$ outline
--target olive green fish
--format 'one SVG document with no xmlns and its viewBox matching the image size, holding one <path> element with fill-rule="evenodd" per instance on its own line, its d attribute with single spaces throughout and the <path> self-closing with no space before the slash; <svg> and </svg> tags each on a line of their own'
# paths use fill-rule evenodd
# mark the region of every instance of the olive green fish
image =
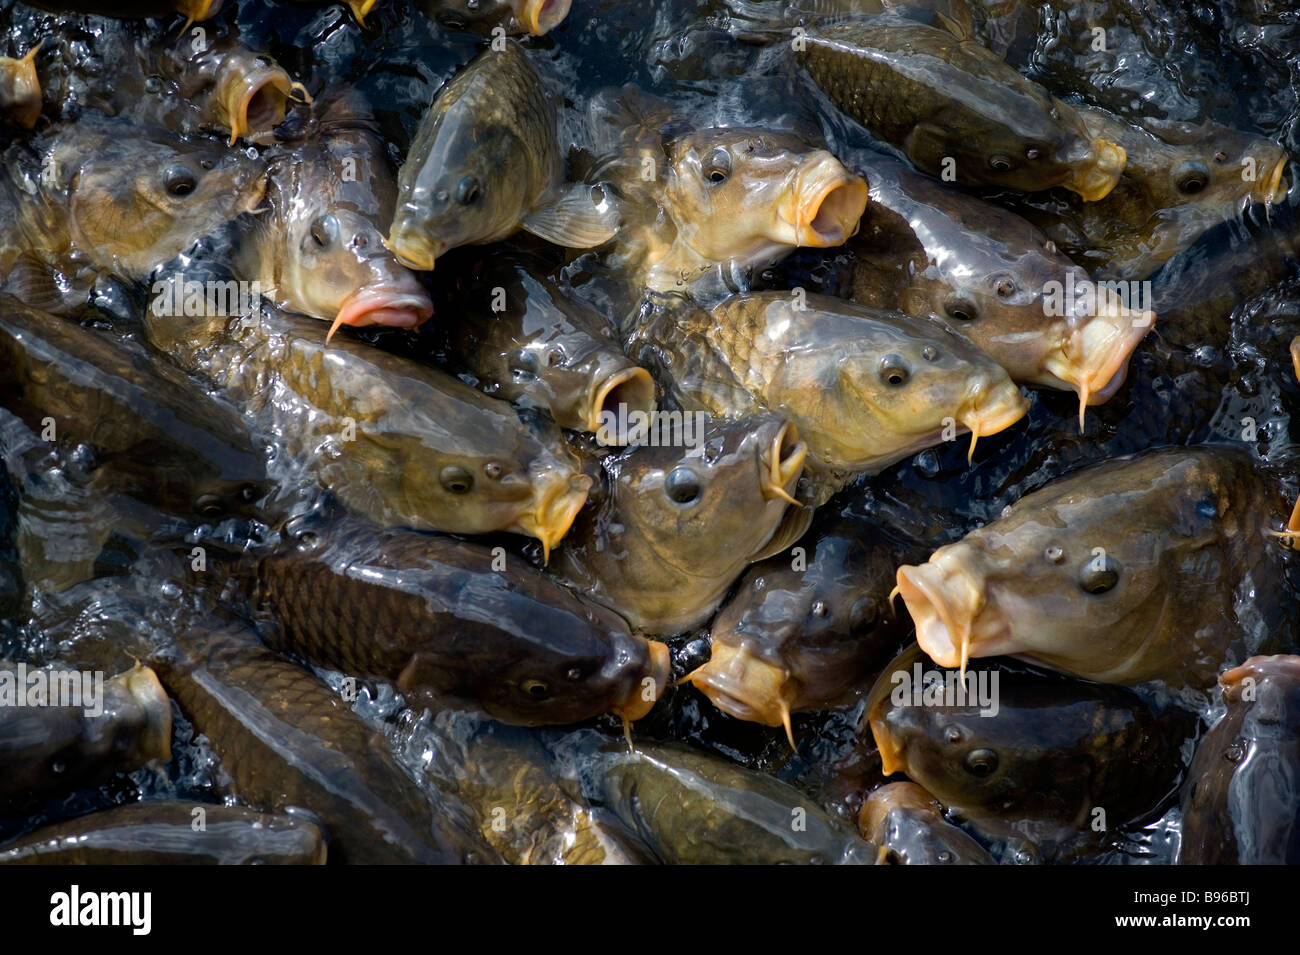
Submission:
<svg viewBox="0 0 1300 955">
<path fill-rule="evenodd" d="M 943 29 L 900 19 L 881 19 L 810 28 L 795 41 L 796 57 L 832 103 L 902 152 L 921 170 L 969 186 L 996 185 L 1029 192 L 1064 186 L 1088 201 L 1100 200 L 1114 188 L 1126 164 L 1123 147 L 1091 133 L 1076 111 L 1054 99 L 975 41 L 959 38 Z"/>
<path fill-rule="evenodd" d="M 124 805 L 42 828 L 0 848 L 0 865 L 320 865 L 326 862 L 327 845 L 319 827 L 304 818 L 263 813 L 241 807 L 191 802 L 151 801 Z"/>
<path fill-rule="evenodd" d="M 398 176 L 398 203 L 386 244 L 404 264 L 417 269 L 432 270 L 436 259 L 450 248 L 499 241 L 522 229 L 557 244 L 581 249 L 608 242 L 618 227 L 618 213 L 609 199 L 588 185 L 565 183 L 565 159 L 558 142 L 558 116 L 537 72 L 516 42 L 507 41 L 501 49 L 488 48 L 446 85 L 425 114 Z"/>
</svg>

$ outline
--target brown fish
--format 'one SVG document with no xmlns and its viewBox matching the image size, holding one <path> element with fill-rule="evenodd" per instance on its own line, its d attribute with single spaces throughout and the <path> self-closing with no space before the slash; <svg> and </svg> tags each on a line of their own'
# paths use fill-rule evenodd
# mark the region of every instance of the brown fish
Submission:
<svg viewBox="0 0 1300 955">
<path fill-rule="evenodd" d="M 243 807 L 189 802 L 151 801 L 123 805 L 42 828 L 0 848 L 0 865 L 240 865 L 261 864 L 284 865 L 320 865 L 326 863 L 326 843 L 319 827 L 302 817 L 261 813 Z"/>
<path fill-rule="evenodd" d="M 618 615 L 582 601 L 519 558 L 501 558 L 481 544 L 397 529 L 381 530 L 351 519 L 326 525 L 294 524 L 289 542 L 280 553 L 261 559 L 250 573 L 252 604 L 279 624 L 278 632 L 266 638 L 272 645 L 315 663 L 352 674 L 393 680 L 404 693 L 425 693 L 467 701 L 505 722 L 527 725 L 574 723 L 612 712 L 631 722 L 644 716 L 667 687 L 670 665 L 667 646 L 632 635 Z"/>
<path fill-rule="evenodd" d="M 1187 773 L 1182 800 L 1182 832 L 1180 864 L 1294 865 L 1300 861 L 1300 657 L 1293 655 L 1256 656 L 1219 676 L 1227 712 L 1201 741 Z"/>
<path fill-rule="evenodd" d="M 893 162 L 864 152 L 853 163 L 864 168 L 871 183 L 870 200 L 861 231 L 852 246 L 857 262 L 852 279 L 853 299 L 872 306 L 901 309 L 912 315 L 931 316 L 986 351 L 1017 382 L 1075 391 L 1080 395 L 1080 416 L 1086 405 L 1106 402 L 1125 381 L 1128 358 L 1156 322 L 1151 301 L 1140 301 L 1126 288 L 1093 285 L 1087 273 L 1067 259 L 1038 227 L 1000 207 L 949 188 Z M 1084 205 L 1089 209 L 1108 204 L 1108 200 Z"/>
<path fill-rule="evenodd" d="M 792 493 L 801 475 L 806 451 L 796 427 L 775 414 L 754 415 L 732 421 L 683 421 L 680 414 L 662 419 L 654 435 L 636 439 L 648 442 L 602 460 L 603 485 L 576 521 L 558 562 L 558 572 L 584 595 L 617 611 L 635 627 L 651 634 L 676 634 L 703 623 L 748 564 L 785 549 L 805 531 L 812 511 L 793 503 Z"/>
<path fill-rule="evenodd" d="M 283 308 L 332 323 L 326 340 L 342 325 L 415 327 L 432 316 L 433 304 L 419 280 L 384 247 L 381 223 L 391 220 L 397 190 L 384 145 L 371 120 L 346 99 L 326 106 L 321 119 L 303 139 L 281 145 L 270 155 L 269 212 L 258 215 L 250 238 L 240 244 L 235 269 L 244 279 L 260 282 L 265 294 Z"/>
<path fill-rule="evenodd" d="M 1168 449 L 1108 461 L 1072 474 L 1022 498 L 995 521 L 934 553 L 926 564 L 899 568 L 897 586 L 916 625 L 920 647 L 942 666 L 963 667 L 971 657 L 1014 655 L 1092 681 L 1127 684 L 1156 680 L 1208 690 L 1224 660 L 1240 653 L 1244 635 L 1233 603 L 1242 592 L 1251 592 L 1255 608 L 1265 615 L 1277 613 L 1280 550 L 1273 538 L 1289 510 L 1246 453 L 1226 446 L 1188 450 Z"/>
<path fill-rule="evenodd" d="M 658 364 L 682 407 L 727 417 L 768 410 L 789 415 L 808 445 L 811 468 L 831 475 L 831 482 L 857 472 L 873 473 L 968 429 L 972 435 L 971 454 L 980 436 L 995 434 L 1022 418 L 1029 405 L 998 364 L 968 341 L 932 322 L 821 296 L 777 291 L 733 295 L 707 313 L 691 307 L 644 312 L 624 341 L 629 354 L 641 362 Z"/>
<path fill-rule="evenodd" d="M 992 865 L 993 861 L 985 850 L 970 836 L 944 819 L 942 803 L 921 787 L 913 783 L 889 783 L 872 792 L 861 808 L 858 821 L 860 832 L 864 839 L 881 846 L 889 861 L 905 865 Z"/>
<path fill-rule="evenodd" d="M 146 312 L 145 325 L 150 342 L 189 371 L 207 378 L 264 430 L 283 436 L 287 451 L 348 506 L 380 523 L 472 534 L 506 530 L 539 538 L 546 554 L 565 534 L 587 497 L 592 478 L 580 473 L 556 428 L 532 431 L 506 403 L 490 398 L 445 373 L 356 341 L 325 342 L 315 321 L 265 311 L 257 316 L 162 317 Z"/>
<path fill-rule="evenodd" d="M 421 0 L 417 5 L 421 10 L 441 24 L 453 29 L 471 28 L 477 32 L 488 33 L 498 26 L 502 27 L 507 35 L 526 34 L 534 36 L 544 35 L 564 21 L 570 10 L 572 0 Z"/>
<path fill-rule="evenodd" d="M 116 772 L 129 772 L 153 760 L 171 760 L 172 705 L 152 669 L 139 665 L 106 681 L 99 673 L 0 662 L 0 801 L 25 803 L 48 796 L 96 785 Z"/>
<path fill-rule="evenodd" d="M 575 295 L 567 294 L 521 257 L 497 254 L 474 259 L 453 270 L 458 277 L 442 287 L 448 309 L 455 308 L 462 316 L 436 330 L 450 359 L 473 374 L 484 391 L 514 402 L 544 408 L 562 428 L 597 432 L 608 417 L 655 411 L 654 383 L 649 373 L 625 356 L 607 320 Z"/>
</svg>

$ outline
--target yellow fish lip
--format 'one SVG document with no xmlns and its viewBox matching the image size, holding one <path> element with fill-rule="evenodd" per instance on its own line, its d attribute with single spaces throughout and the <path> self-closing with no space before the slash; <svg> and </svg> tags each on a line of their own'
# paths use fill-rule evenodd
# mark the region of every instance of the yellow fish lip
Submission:
<svg viewBox="0 0 1300 955">
<path fill-rule="evenodd" d="M 787 670 L 756 657 L 742 648 L 722 641 L 715 633 L 711 659 L 688 675 L 685 679 L 706 695 L 717 708 L 735 718 L 772 727 L 788 725 L 789 708 L 783 692 L 789 677 Z"/>
<path fill-rule="evenodd" d="M 123 686 L 147 714 L 147 727 L 138 744 L 138 752 L 147 759 L 158 759 L 167 763 L 171 758 L 172 715 L 170 700 L 153 670 L 137 662 L 123 677 Z"/>
<path fill-rule="evenodd" d="M 525 0 L 521 14 L 521 22 L 529 34 L 535 36 L 543 35 L 560 24 L 567 16 L 570 10 L 572 0 Z"/>
<path fill-rule="evenodd" d="M 378 0 L 347 0 L 348 5 L 351 9 L 359 25 L 365 27 L 365 16 L 373 9 Z"/>
<path fill-rule="evenodd" d="M 1292 340 L 1290 347 L 1290 352 L 1293 363 L 1293 369 L 1298 380 L 1300 380 L 1300 335 Z"/>
<path fill-rule="evenodd" d="M 299 92 L 308 104 L 312 99 L 303 86 L 292 79 L 286 71 L 276 65 L 246 72 L 232 71 L 221 95 L 222 104 L 228 118 L 231 132 L 229 145 L 233 146 L 241 138 L 269 131 L 284 120 L 292 93 Z"/>
<path fill-rule="evenodd" d="M 653 697 L 645 700 L 644 685 L 639 681 L 631 693 L 623 702 L 612 708 L 611 712 L 629 722 L 634 722 L 648 714 L 667 688 L 671 675 L 671 655 L 667 645 L 657 641 L 647 641 L 649 656 L 647 677 L 652 681 Z"/>
<path fill-rule="evenodd" d="M 989 386 L 980 385 L 957 416 L 958 422 L 970 431 L 972 437 L 968 455 L 968 463 L 972 459 L 978 438 L 999 433 L 1022 419 L 1029 410 L 1029 402 L 1014 383 L 1006 380 Z"/>
<path fill-rule="evenodd" d="M 925 565 L 903 565 L 897 570 L 896 581 L 898 590 L 915 625 L 918 646 L 939 666 L 961 669 L 963 676 L 972 648 L 972 635 L 976 621 L 985 606 L 984 586 L 946 555 L 945 550 L 937 551 Z M 987 655 L 992 651 L 981 645 L 979 656 Z M 949 566 L 941 566 L 936 560 L 941 560 Z"/>
<path fill-rule="evenodd" d="M 1270 205 L 1281 202 L 1285 199 L 1286 191 L 1283 187 L 1282 182 L 1283 176 L 1289 163 L 1289 157 L 1283 154 L 1267 176 L 1259 180 L 1259 187 L 1255 193 L 1256 198 Z"/>
<path fill-rule="evenodd" d="M 828 155 L 816 161 L 799 176 L 795 199 L 795 241 L 800 247 L 827 248 L 841 245 L 856 233 L 868 201 L 868 185 L 864 179 L 850 173 L 833 157 Z"/>
<path fill-rule="evenodd" d="M 1107 140 L 1099 138 L 1093 141 L 1092 162 L 1080 169 L 1076 169 L 1073 176 L 1061 185 L 1077 193 L 1085 201 L 1097 201 L 1108 195 L 1117 185 L 1126 165 L 1127 153 L 1123 147 Z"/>
<path fill-rule="evenodd" d="M 888 777 L 906 769 L 906 763 L 904 759 L 905 745 L 894 738 L 885 720 L 880 714 L 883 702 L 878 704 L 869 715 L 868 724 L 881 759 L 883 776 Z"/>
<path fill-rule="evenodd" d="M 1075 388 L 1080 398 L 1079 424 L 1082 430 L 1086 406 L 1107 401 L 1123 382 L 1129 359 L 1139 344 L 1156 324 L 1155 312 L 1117 307 L 1098 311 L 1074 328 L 1058 350 L 1045 359 L 1045 368 L 1062 381 Z"/>
<path fill-rule="evenodd" d="M 798 504 L 792 493 L 802 472 L 807 453 L 807 445 L 799 439 L 797 426 L 792 422 L 785 422 L 773 438 L 769 447 L 764 452 L 760 452 L 760 464 L 762 475 L 762 493 L 765 500 L 780 498 L 792 504 Z"/>
<path fill-rule="evenodd" d="M 547 476 L 536 479 L 536 489 L 532 499 L 532 509 L 521 514 L 509 529 L 537 538 L 542 544 L 544 562 L 549 562 L 550 551 L 567 533 L 578 513 L 586 502 L 592 483 L 590 476 L 553 469 Z"/>
<path fill-rule="evenodd" d="M 27 129 L 33 129 L 41 114 L 43 104 L 39 79 L 35 66 L 35 59 L 44 43 L 43 39 L 19 59 L 0 58 L 6 62 L 5 70 L 10 74 L 10 84 L 14 94 L 15 105 L 10 110 L 10 118 L 16 124 Z"/>
<path fill-rule="evenodd" d="M 383 245 L 396 257 L 400 264 L 418 271 L 434 271 L 436 259 L 447 250 L 440 242 L 422 235 L 413 229 L 399 227 L 394 223 L 389 235 L 383 239 Z"/>
<path fill-rule="evenodd" d="M 593 385 L 589 399 L 586 427 L 588 431 L 596 432 L 601 428 L 603 415 L 606 411 L 617 415 L 619 406 L 625 406 L 628 414 L 638 411 L 648 414 L 654 410 L 654 382 L 648 371 L 640 367 L 630 367 L 598 380 Z"/>
</svg>

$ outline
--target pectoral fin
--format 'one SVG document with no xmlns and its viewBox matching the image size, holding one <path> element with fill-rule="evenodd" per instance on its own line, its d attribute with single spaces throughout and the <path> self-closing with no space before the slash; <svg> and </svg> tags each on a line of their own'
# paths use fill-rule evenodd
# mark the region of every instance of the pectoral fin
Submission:
<svg viewBox="0 0 1300 955">
<path fill-rule="evenodd" d="M 585 184 L 572 184 L 553 201 L 526 215 L 522 224 L 525 230 L 547 241 L 569 248 L 590 248 L 604 244 L 616 235 L 620 222 L 620 215 L 614 202 L 602 189 Z"/>
</svg>

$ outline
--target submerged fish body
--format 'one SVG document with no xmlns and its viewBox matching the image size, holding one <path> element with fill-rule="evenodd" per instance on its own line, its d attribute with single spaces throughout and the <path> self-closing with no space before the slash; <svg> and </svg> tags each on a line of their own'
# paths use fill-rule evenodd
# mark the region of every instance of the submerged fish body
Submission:
<svg viewBox="0 0 1300 955">
<path fill-rule="evenodd" d="M 4 405 L 39 433 L 52 421 L 57 447 L 79 461 L 90 487 L 128 494 L 175 515 L 211 521 L 228 516 L 258 516 L 261 502 L 271 490 L 264 450 L 236 409 L 208 398 L 197 384 L 137 346 L 25 306 L 8 296 L 0 296 L 0 364 L 7 370 L 0 384 Z"/>
<path fill-rule="evenodd" d="M 904 865 L 990 865 L 994 862 L 977 841 L 943 817 L 943 806 L 930 793 L 913 783 L 889 783 L 872 792 L 863 805 L 859 817 L 859 830 L 865 839 L 881 846 L 888 859 Z"/>
<path fill-rule="evenodd" d="M 1133 691 L 1118 687 L 1084 684 L 1026 671 L 1013 671 L 984 660 L 967 669 L 965 678 L 950 670 L 919 692 L 913 679 L 916 656 L 905 654 L 885 670 L 869 700 L 866 721 L 880 751 L 884 774 L 903 772 L 944 804 L 975 820 L 1035 821 L 1087 834 L 1094 819 L 1094 807 L 1102 807 L 1107 830 L 1144 818 L 1173 795 L 1181 768 L 1180 743 L 1193 730 L 1194 718 L 1180 710 L 1154 711 Z M 965 694 L 948 693 L 949 684 Z"/>
<path fill-rule="evenodd" d="M 458 863 L 491 860 L 492 854 L 471 836 L 450 802 L 435 812 L 429 799 L 404 772 L 391 753 L 388 741 L 349 709 L 337 694 L 306 670 L 262 648 L 248 632 L 210 627 L 186 634 L 177 647 L 154 662 L 165 685 L 196 730 L 206 736 L 230 778 L 232 792 L 255 808 L 279 812 L 291 807 L 307 807 L 329 835 L 331 861 L 358 864 Z"/>
<path fill-rule="evenodd" d="M 1220 677 L 1227 713 L 1201 740 L 1188 772 L 1182 799 L 1182 831 L 1180 864 L 1293 865 L 1300 861 L 1300 658 L 1292 654 L 1251 658 Z"/>
<path fill-rule="evenodd" d="M 592 479 L 581 474 L 555 429 L 544 429 L 540 439 L 506 403 L 490 398 L 442 372 L 355 341 L 325 342 L 315 321 L 266 312 L 235 319 L 145 316 L 150 342 L 191 372 L 207 378 L 266 432 L 282 436 L 287 450 L 349 507 L 381 523 L 469 534 L 506 530 L 537 537 L 547 550 L 562 538 L 586 497 Z"/>
<path fill-rule="evenodd" d="M 458 74 L 440 92 L 423 117 L 398 176 L 398 202 L 386 244 L 404 264 L 416 269 L 433 270 L 436 259 L 449 249 L 464 245 L 492 243 L 525 229 L 550 241 L 579 248 L 600 245 L 614 234 L 618 214 L 607 201 L 582 184 L 565 188 L 565 160 L 558 141 L 558 118 L 540 77 L 518 44 L 508 40 L 500 50 L 489 48 Z"/>
<path fill-rule="evenodd" d="M 1245 452 L 1223 446 L 1191 450 L 1167 449 L 1093 465 L 1023 497 L 997 520 L 936 551 L 925 565 L 900 567 L 897 586 L 916 625 L 920 647 L 942 666 L 957 667 L 974 657 L 1013 655 L 1093 681 L 1129 685 L 1159 679 L 1176 687 L 1210 688 L 1222 663 L 1249 642 L 1236 613 L 1236 600 L 1249 592 L 1262 615 L 1277 614 L 1280 549 L 1269 535 L 1290 511 Z"/>
<path fill-rule="evenodd" d="M 456 284 L 448 301 L 464 313 L 455 322 L 438 329 L 450 357 L 471 372 L 485 390 L 501 398 L 545 409 L 557 424 L 566 429 L 598 432 L 609 416 L 653 413 L 655 406 L 654 384 L 650 374 L 625 356 L 606 319 L 575 296 L 566 293 L 522 260 L 481 258 L 463 272 L 473 276 Z"/>
<path fill-rule="evenodd" d="M 0 276 L 9 275 L 19 256 L 31 255 L 46 265 L 70 263 L 134 281 L 144 280 L 154 267 L 170 260 L 235 217 L 256 207 L 263 195 L 265 168 L 259 160 L 208 142 L 186 139 L 161 129 L 136 126 L 124 120 L 95 118 L 88 114 L 75 124 L 64 124 L 14 145 L 5 153 L 0 188 L 0 212 L 12 225 L 0 239 Z"/>
<path fill-rule="evenodd" d="M 170 761 L 172 718 L 171 704 L 153 670 L 139 665 L 106 681 L 102 672 L 72 670 L 61 666 L 39 667 L 0 661 L 0 803 L 21 804 L 99 784 L 116 772 L 130 772 L 153 760 Z"/>
<path fill-rule="evenodd" d="M 918 168 L 936 176 L 948 171 L 962 185 L 998 185 L 1029 192 L 1064 186 L 1087 200 L 1099 200 L 1113 189 L 1125 165 L 1124 149 L 1091 134 L 1079 116 L 972 40 L 961 40 L 942 29 L 908 21 L 880 20 L 810 28 L 801 38 L 795 54 L 824 93 L 838 107 L 887 142 L 901 149 Z"/>
<path fill-rule="evenodd" d="M 795 503 L 792 495 L 801 474 L 806 451 L 796 428 L 777 415 L 765 414 L 728 421 L 706 421 L 698 426 L 692 419 L 676 431 L 677 439 L 631 447 L 601 461 L 603 486 L 578 518 L 561 554 L 557 569 L 579 592 L 617 611 L 635 627 L 653 635 L 679 633 L 705 622 L 746 566 L 793 543 L 806 528 L 812 511 Z"/>
<path fill-rule="evenodd" d="M 848 831 L 800 791 L 773 778 L 678 745 L 640 745 L 635 752 L 610 748 L 595 754 L 581 773 L 583 792 L 591 802 L 612 811 L 628 829 L 647 843 L 667 864 L 874 864 L 877 849 Z"/>
<path fill-rule="evenodd" d="M 767 266 L 800 246 L 821 248 L 841 245 L 856 232 L 867 198 L 867 184 L 825 149 L 816 148 L 790 132 L 758 127 L 707 127 L 678 136 L 662 135 L 642 121 L 623 133 L 611 156 L 602 158 L 587 178 L 606 178 L 622 199 L 623 224 L 609 258 L 616 269 L 630 273 L 632 284 L 657 292 L 681 291 L 700 284 L 706 292 Z M 621 104 L 613 108 L 621 115 L 628 109 Z"/>
<path fill-rule="evenodd" d="M 708 312 L 692 309 L 652 314 L 626 337 L 629 354 L 646 363 L 658 363 L 671 379 L 671 391 L 684 408 L 726 417 L 767 410 L 789 415 L 808 445 L 811 467 L 838 475 L 876 471 L 957 434 L 958 426 L 978 436 L 994 434 L 1021 419 L 1029 405 L 1002 368 L 970 342 L 929 321 L 815 295 L 800 297 L 788 292 L 763 292 L 732 296 Z"/>
<path fill-rule="evenodd" d="M 903 630 L 890 605 L 897 546 L 867 522 L 844 513 L 815 521 L 799 546 L 807 551 L 795 559 L 788 551 L 752 566 L 712 623 L 712 655 L 710 661 L 690 675 L 690 681 L 728 715 L 772 726 L 788 726 L 790 713 L 840 705 L 894 647 Z"/>
<path fill-rule="evenodd" d="M 278 623 L 275 645 L 319 665 L 394 681 L 404 693 L 422 692 L 470 702 L 504 722 L 531 725 L 574 723 L 612 712 L 633 721 L 648 712 L 667 686 L 670 668 L 667 647 L 632 635 L 618 615 L 579 600 L 551 578 L 513 557 L 503 566 L 492 549 L 478 544 L 395 529 L 382 530 L 352 521 L 334 526 L 302 529 L 284 552 L 260 560 L 254 573 L 254 605 Z"/>
<path fill-rule="evenodd" d="M 349 104 L 340 104 L 303 140 L 279 146 L 270 157 L 269 212 L 257 216 L 250 239 L 240 246 L 236 269 L 245 278 L 256 281 L 280 307 L 332 323 L 330 335 L 342 325 L 414 327 L 430 318 L 434 305 L 419 280 L 383 246 L 383 227 L 391 218 L 397 192 L 383 144 L 366 117 L 341 117 Z"/>
<path fill-rule="evenodd" d="M 868 305 L 899 308 L 912 315 L 933 317 L 986 351 L 1018 382 L 1078 392 L 1083 403 L 1101 403 L 1124 382 L 1129 356 L 1154 325 L 1152 302 L 1094 292 L 1090 306 L 1083 295 L 1093 285 L 1087 273 L 1060 253 L 1044 232 L 1007 210 L 951 189 L 889 160 L 866 160 L 871 201 L 853 249 L 858 260 L 853 277 L 853 298 Z M 1106 205 L 1107 199 L 1084 208 Z"/>
<path fill-rule="evenodd" d="M 228 865 L 261 864 L 302 865 L 325 864 L 327 848 L 320 828 L 299 816 L 261 813 L 243 807 L 193 802 L 149 801 L 123 805 L 45 827 L 0 848 L 0 865 Z"/>
<path fill-rule="evenodd" d="M 1080 108 L 1080 115 L 1095 135 L 1113 139 L 1124 147 L 1129 158 L 1116 188 L 1098 203 L 1070 202 L 1036 209 L 1030 201 L 1026 213 L 1042 224 L 1049 235 L 1102 278 L 1145 280 L 1177 253 L 1189 247 L 1209 228 L 1240 215 L 1253 201 L 1269 205 L 1283 201 L 1287 189 L 1283 177 L 1290 158 L 1275 142 L 1212 123 L 1195 125 L 1146 119 L 1141 127 L 1094 108 Z"/>
</svg>

